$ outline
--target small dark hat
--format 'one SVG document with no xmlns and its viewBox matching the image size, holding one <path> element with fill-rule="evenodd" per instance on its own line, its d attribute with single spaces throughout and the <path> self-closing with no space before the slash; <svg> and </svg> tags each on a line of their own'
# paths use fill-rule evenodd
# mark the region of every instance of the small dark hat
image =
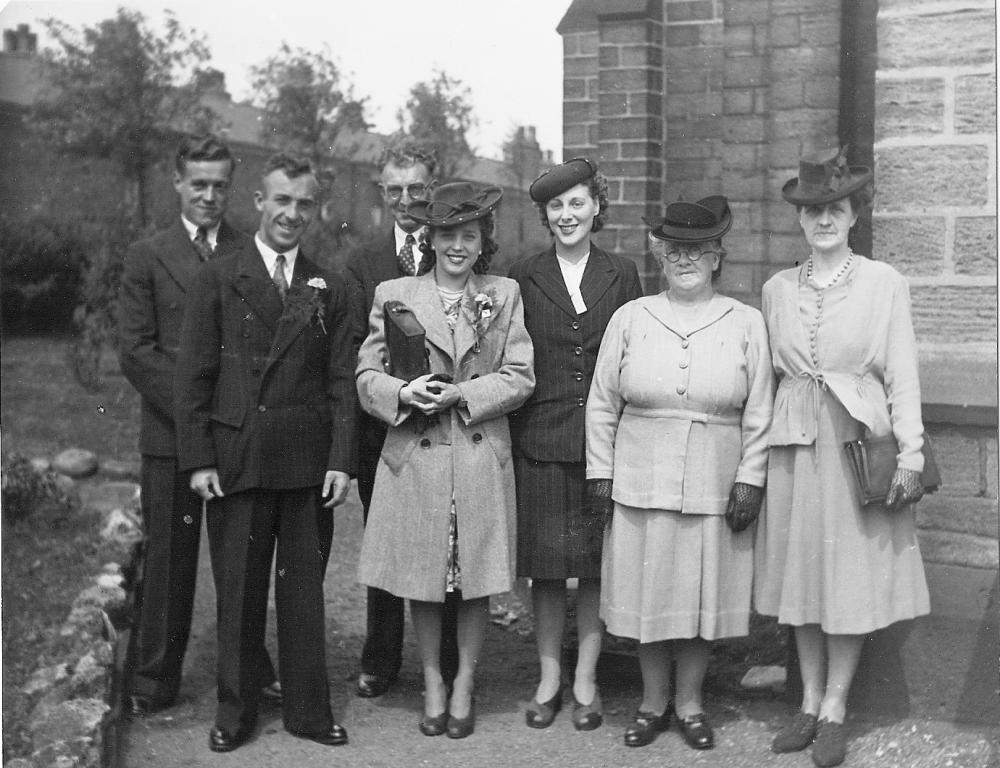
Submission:
<svg viewBox="0 0 1000 768">
<path fill-rule="evenodd" d="M 732 216 L 726 196 L 716 195 L 707 197 L 692 203 L 680 200 L 667 205 L 663 221 L 657 224 L 643 217 L 643 221 L 651 228 L 650 234 L 657 239 L 694 243 L 706 242 L 721 238 L 732 226 Z"/>
<path fill-rule="evenodd" d="M 529 188 L 529 195 L 534 202 L 545 203 L 573 187 L 586 181 L 593 177 L 597 171 L 597 166 L 588 159 L 580 157 L 569 160 L 546 171 L 533 181 Z"/>
<path fill-rule="evenodd" d="M 848 146 L 839 151 L 833 149 L 799 159 L 799 176 L 788 181 L 782 186 L 782 196 L 787 202 L 797 205 L 821 205 L 842 199 L 861 189 L 870 182 L 873 176 L 872 170 L 866 166 L 849 166 L 846 161 Z"/>
<path fill-rule="evenodd" d="M 429 199 L 416 201 L 409 204 L 406 211 L 412 218 L 422 224 L 434 227 L 449 227 L 482 218 L 493 212 L 502 197 L 503 191 L 500 187 L 494 186 L 485 187 L 478 191 L 474 185 L 468 182 L 452 182 L 432 189 Z"/>
</svg>

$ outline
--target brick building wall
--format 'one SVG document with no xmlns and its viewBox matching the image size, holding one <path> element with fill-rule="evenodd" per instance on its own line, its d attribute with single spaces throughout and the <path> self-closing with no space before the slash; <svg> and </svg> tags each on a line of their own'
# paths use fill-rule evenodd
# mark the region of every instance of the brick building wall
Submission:
<svg viewBox="0 0 1000 768">
<path fill-rule="evenodd" d="M 558 28 L 564 40 L 564 157 L 586 154 L 598 160 L 612 191 L 611 226 L 596 238 L 601 245 L 636 260 L 650 293 L 663 287 L 655 264 L 648 258 L 642 215 L 658 215 L 667 201 L 725 193 L 735 216 L 719 290 L 758 306 L 763 283 L 775 272 L 799 262 L 808 254 L 793 208 L 781 199 L 780 186 L 795 174 L 801 154 L 850 142 L 850 162 L 876 165 L 876 208 L 862 240 L 874 258 L 889 262 L 909 278 L 921 358 L 921 380 L 925 417 L 944 477 L 945 489 L 920 504 L 921 543 L 928 563 L 975 570 L 990 585 L 997 569 L 997 324 L 995 7 L 985 0 L 645 0 L 573 0 Z"/>
</svg>

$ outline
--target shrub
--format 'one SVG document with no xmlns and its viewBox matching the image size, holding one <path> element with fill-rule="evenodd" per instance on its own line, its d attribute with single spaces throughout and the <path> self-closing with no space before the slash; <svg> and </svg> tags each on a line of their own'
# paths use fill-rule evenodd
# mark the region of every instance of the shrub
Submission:
<svg viewBox="0 0 1000 768">
<path fill-rule="evenodd" d="M 0 216 L 0 298 L 4 328 L 10 330 L 34 330 L 41 331 L 64 330 L 70 327 L 87 250 L 87 235 L 81 222 L 69 222 L 37 217 L 18 222 L 9 216 Z"/>
<path fill-rule="evenodd" d="M 68 503 L 66 496 L 59 488 L 52 470 L 38 471 L 27 457 L 13 452 L 5 461 L 1 471 L 0 488 L 2 488 L 2 506 L 4 521 L 13 522 L 27 518 L 45 501 L 49 500 L 64 505 Z"/>
</svg>

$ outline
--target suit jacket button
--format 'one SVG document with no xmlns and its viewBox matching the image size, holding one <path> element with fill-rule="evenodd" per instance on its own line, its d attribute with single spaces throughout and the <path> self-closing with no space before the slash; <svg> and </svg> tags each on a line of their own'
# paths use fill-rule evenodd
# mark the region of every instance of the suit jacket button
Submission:
<svg viewBox="0 0 1000 768">
<path fill-rule="evenodd" d="M 584 377 L 583 373 L 579 371 L 576 371 L 574 375 L 574 379 L 577 381 L 582 381 Z"/>
<path fill-rule="evenodd" d="M 421 448 L 429 448 L 431 444 L 431 443 L 430 439 L 426 438 L 422 438 L 424 439 L 421 439 L 419 444 Z"/>
<path fill-rule="evenodd" d="M 481 434 L 477 432 L 472 437 L 473 442 L 477 444 L 481 442 L 483 438 L 482 439 L 482 434 Z"/>
<path fill-rule="evenodd" d="M 572 329 L 575 330 L 579 330 L 581 326 L 581 324 L 577 321 L 573 321 L 571 325 Z"/>
<path fill-rule="evenodd" d="M 257 410 L 262 413 L 266 412 L 267 408 L 266 405 L 260 404 L 262 405 L 258 405 Z"/>
<path fill-rule="evenodd" d="M 585 405 L 585 398 L 581 397 L 577 400 L 577 405 L 581 407 Z"/>
<path fill-rule="evenodd" d="M 683 385 L 678 385 L 676 388 L 677 393 L 680 395 L 684 395 L 686 391 L 686 387 Z"/>
<path fill-rule="evenodd" d="M 574 355 L 579 356 L 583 354 L 583 348 L 580 346 L 578 346 L 574 348 Z"/>
</svg>

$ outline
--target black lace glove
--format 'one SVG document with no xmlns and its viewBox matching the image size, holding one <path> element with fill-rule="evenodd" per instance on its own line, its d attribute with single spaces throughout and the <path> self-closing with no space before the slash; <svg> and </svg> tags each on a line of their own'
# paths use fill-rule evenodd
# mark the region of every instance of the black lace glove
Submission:
<svg viewBox="0 0 1000 768">
<path fill-rule="evenodd" d="M 726 522 L 733 532 L 739 533 L 751 525 L 758 517 L 763 499 L 763 488 L 737 481 L 732 487 L 725 515 Z"/>
<path fill-rule="evenodd" d="M 613 513 L 612 486 L 614 482 L 610 479 L 587 479 L 586 484 L 586 502 L 587 508 L 593 519 L 599 522 L 601 527 L 605 528 L 611 524 Z"/>
<path fill-rule="evenodd" d="M 895 512 L 907 505 L 919 501 L 925 493 L 921 481 L 921 473 L 909 469 L 897 468 L 893 476 L 885 502 L 885 508 L 890 512 Z"/>
</svg>

